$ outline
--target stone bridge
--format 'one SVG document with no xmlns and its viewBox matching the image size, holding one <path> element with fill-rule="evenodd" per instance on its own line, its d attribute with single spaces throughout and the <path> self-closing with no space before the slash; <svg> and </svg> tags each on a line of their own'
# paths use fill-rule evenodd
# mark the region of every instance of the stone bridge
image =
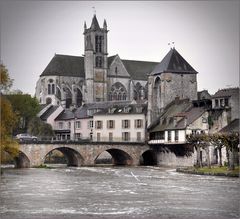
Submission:
<svg viewBox="0 0 240 219">
<path fill-rule="evenodd" d="M 67 161 L 69 166 L 94 166 L 99 155 L 105 151 L 112 155 L 113 164 L 118 165 L 140 165 L 140 163 L 150 165 L 156 164 L 157 159 L 156 154 L 150 146 L 146 144 L 122 143 L 95 143 L 93 142 L 85 143 L 38 143 L 31 143 L 33 144 L 26 143 L 20 144 L 19 149 L 19 155 L 16 159 L 16 167 L 31 167 L 38 166 L 44 164 L 46 157 L 51 151 L 56 150 L 61 151 L 64 155 Z"/>
</svg>

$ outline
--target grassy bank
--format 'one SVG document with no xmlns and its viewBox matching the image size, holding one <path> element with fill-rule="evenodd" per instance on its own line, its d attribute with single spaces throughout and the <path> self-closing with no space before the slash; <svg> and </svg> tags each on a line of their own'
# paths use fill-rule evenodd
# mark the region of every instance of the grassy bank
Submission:
<svg viewBox="0 0 240 219">
<path fill-rule="evenodd" d="M 208 175 L 222 176 L 235 177 L 239 177 L 239 166 L 235 167 L 235 170 L 228 170 L 228 167 L 223 166 L 223 167 L 214 166 L 211 168 L 205 167 L 199 168 L 193 167 L 181 168 L 177 168 L 177 172 L 181 172 L 191 174 Z"/>
</svg>

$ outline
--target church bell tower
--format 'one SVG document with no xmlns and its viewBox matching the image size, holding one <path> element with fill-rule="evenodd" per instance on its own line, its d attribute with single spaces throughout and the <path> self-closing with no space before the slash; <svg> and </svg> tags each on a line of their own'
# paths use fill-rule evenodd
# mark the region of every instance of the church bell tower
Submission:
<svg viewBox="0 0 240 219">
<path fill-rule="evenodd" d="M 107 101 L 107 71 L 108 67 L 107 56 L 108 55 L 107 50 L 107 24 L 105 19 L 102 27 L 104 28 L 100 28 L 95 14 L 92 19 L 91 27 L 87 28 L 86 22 L 84 25 L 84 36 L 85 54 L 84 59 L 85 67 L 84 65 L 85 70 L 86 90 L 87 88 L 86 101 L 88 103 L 92 102 Z"/>
</svg>

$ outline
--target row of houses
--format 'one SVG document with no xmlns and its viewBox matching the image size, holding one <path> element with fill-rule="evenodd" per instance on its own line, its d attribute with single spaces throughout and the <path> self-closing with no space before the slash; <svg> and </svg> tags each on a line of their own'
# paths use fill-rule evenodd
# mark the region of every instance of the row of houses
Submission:
<svg viewBox="0 0 240 219">
<path fill-rule="evenodd" d="M 198 99 L 193 101 L 186 99 L 181 99 L 177 98 L 166 106 L 155 121 L 147 126 L 147 115 L 148 113 L 147 102 L 126 101 L 104 102 L 87 103 L 78 108 L 64 108 L 60 105 L 44 105 L 38 115 L 42 120 L 50 124 L 53 128 L 56 140 L 67 140 L 78 141 L 83 140 L 111 142 L 147 142 L 153 145 L 160 144 L 164 145 L 179 144 L 185 144 L 188 135 L 196 133 L 214 133 L 219 131 L 233 122 L 238 124 L 239 120 L 239 88 L 220 89 L 212 96 L 205 90 L 198 93 Z"/>
</svg>

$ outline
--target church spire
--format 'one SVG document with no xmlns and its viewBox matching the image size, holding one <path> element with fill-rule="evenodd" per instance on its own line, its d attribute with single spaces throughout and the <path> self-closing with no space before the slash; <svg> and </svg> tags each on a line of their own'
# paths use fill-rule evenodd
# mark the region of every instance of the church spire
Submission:
<svg viewBox="0 0 240 219">
<path fill-rule="evenodd" d="M 86 21 L 84 21 L 84 30 L 88 29 L 87 28 Z"/>
<path fill-rule="evenodd" d="M 94 14 L 91 25 L 90 29 L 95 30 L 100 29 L 100 27 L 95 14 Z"/>
</svg>

